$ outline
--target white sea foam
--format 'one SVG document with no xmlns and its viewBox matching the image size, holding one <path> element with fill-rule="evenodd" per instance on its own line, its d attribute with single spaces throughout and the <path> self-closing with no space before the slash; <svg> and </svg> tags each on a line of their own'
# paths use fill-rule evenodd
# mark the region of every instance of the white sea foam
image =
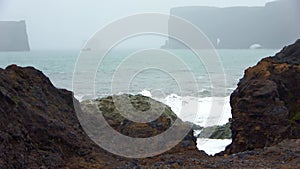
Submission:
<svg viewBox="0 0 300 169">
<path fill-rule="evenodd" d="M 144 90 L 139 93 L 152 98 L 158 100 L 171 107 L 172 111 L 176 114 L 183 120 L 192 122 L 203 127 L 215 125 L 221 125 L 226 124 L 231 116 L 231 109 L 229 101 L 231 97 L 205 97 L 201 98 L 189 97 L 182 97 L 175 94 L 171 94 L 164 98 L 157 98 L 153 97 L 150 91 Z M 199 138 L 197 141 L 197 148 L 204 151 L 210 155 L 214 155 L 224 150 L 225 150 L 226 146 L 230 144 L 233 141 L 230 139 L 206 139 Z M 196 110 L 198 110 L 196 113 L 196 120 L 193 112 L 189 112 L 188 105 L 196 106 L 190 103 L 196 103 L 198 107 Z M 221 112 L 213 112 L 211 107 L 218 107 Z M 194 132 L 200 134 L 201 131 L 196 131 Z M 182 109 L 188 109 L 187 110 Z"/>
<path fill-rule="evenodd" d="M 152 95 L 150 91 L 146 90 L 142 90 L 142 91 L 137 94 L 140 94 L 144 96 L 151 97 L 152 97 Z"/>
<path fill-rule="evenodd" d="M 219 139 L 197 139 L 197 148 L 204 151 L 208 154 L 211 155 L 215 155 L 215 154 L 225 150 L 226 146 L 230 144 L 233 141 L 230 139 L 223 139 L 225 140 Z"/>
<path fill-rule="evenodd" d="M 157 98 L 151 94 L 151 92 L 147 90 L 144 90 L 138 94 L 141 94 L 150 97 L 159 101 L 171 107 L 172 111 L 177 115 L 183 120 L 192 122 L 196 124 L 204 127 L 216 125 L 222 125 L 227 123 L 229 118 L 231 118 L 231 108 L 229 102 L 229 97 L 209 97 L 197 98 L 189 96 L 182 97 L 175 94 L 171 94 L 164 98 Z M 195 110 L 198 112 L 190 112 Z M 191 106 L 196 106 L 196 108 L 194 107 L 191 108 Z M 214 112 L 215 109 L 219 112 Z"/>
<path fill-rule="evenodd" d="M 168 95 L 164 98 L 157 98 L 152 95 L 151 91 L 147 90 L 143 90 L 137 93 L 145 96 L 150 97 L 163 103 L 171 107 L 172 111 L 181 119 L 184 121 L 188 121 L 196 124 L 200 126 L 205 127 L 215 125 L 222 125 L 227 123 L 229 118 L 231 118 L 231 108 L 229 102 L 229 97 L 205 97 L 199 98 L 188 96 L 183 97 L 176 94 L 172 94 Z M 203 150 L 210 155 L 214 155 L 214 154 L 224 150 L 226 146 L 230 144 L 231 140 L 206 139 L 197 139 L 197 146 L 199 150 Z M 86 100 L 87 96 L 84 96 L 75 96 L 79 101 Z M 212 109 L 214 107 L 218 107 L 221 112 L 213 112 Z M 199 134 L 201 131 L 194 131 Z M 198 112 L 193 112 L 195 110 Z"/>
</svg>

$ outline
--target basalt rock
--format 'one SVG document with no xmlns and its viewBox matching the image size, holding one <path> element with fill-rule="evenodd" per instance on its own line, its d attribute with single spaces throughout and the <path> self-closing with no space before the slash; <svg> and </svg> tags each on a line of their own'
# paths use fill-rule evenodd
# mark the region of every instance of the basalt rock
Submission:
<svg viewBox="0 0 300 169">
<path fill-rule="evenodd" d="M 79 168 L 88 169 L 116 168 L 120 169 L 141 168 L 249 168 L 258 167 L 263 168 L 267 167 L 274 168 L 300 168 L 300 158 L 299 151 L 300 139 L 296 140 L 287 140 L 275 146 L 265 149 L 249 151 L 232 155 L 228 155 L 213 157 L 208 156 L 204 152 L 196 150 L 195 143 L 195 139 L 192 131 L 188 132 L 186 137 L 170 150 L 156 156 L 147 158 L 133 159 L 123 157 L 112 154 L 98 146 L 86 135 L 79 122 L 77 117 L 83 117 L 87 109 L 89 114 L 95 115 L 91 108 L 96 105 L 101 112 L 108 124 L 117 131 L 127 136 L 144 138 L 157 135 L 162 133 L 172 125 L 180 126 L 187 124 L 176 117 L 176 115 L 166 106 L 147 97 L 127 95 L 115 96 L 113 98 L 120 99 L 120 103 L 124 103 L 124 97 L 129 98 L 129 103 L 139 112 L 151 112 L 160 116 L 155 120 L 143 124 L 124 119 L 119 113 L 128 112 L 129 108 L 127 106 L 121 109 L 113 102 L 112 97 L 103 98 L 92 101 L 85 101 L 82 112 L 78 101 L 74 99 L 71 92 L 64 90 L 55 88 L 46 76 L 39 71 L 31 67 L 23 68 L 13 65 L 0 70 L 0 168 L 66 168 L 75 169 Z M 157 108 L 161 108 L 163 114 L 156 114 L 156 109 L 150 109 L 151 105 L 158 105 Z M 175 119 L 179 120 L 179 125 L 175 123 Z"/>
<path fill-rule="evenodd" d="M 285 47 L 284 49 L 274 56 L 263 59 L 255 66 L 247 69 L 244 76 L 240 81 L 237 88 L 232 94 L 230 100 L 232 111 L 232 122 L 231 126 L 233 143 L 227 147 L 226 152 L 229 153 L 235 153 L 274 145 L 286 139 L 300 138 L 300 53 L 300 39 L 295 44 Z"/>
<path fill-rule="evenodd" d="M 199 152 L 196 147 L 196 141 L 191 130 L 188 134 L 178 145 L 162 155 L 148 159 L 141 160 L 129 159 L 117 156 L 106 151 L 97 145 L 90 139 L 81 126 L 77 117 L 84 114 L 81 110 L 80 103 L 74 98 L 72 93 L 66 90 L 61 89 L 57 89 L 43 73 L 32 67 L 22 68 L 12 64 L 5 69 L 0 69 L 0 157 L 0 168 L 103 168 L 133 168 L 143 165 L 151 165 L 162 160 L 163 164 L 168 163 L 171 159 L 170 155 L 177 159 L 183 155 L 186 156 L 180 164 L 189 164 L 184 159 L 193 154 L 194 157 L 209 158 L 204 152 Z M 111 112 L 114 106 L 109 97 L 107 98 L 99 99 L 99 105 L 105 116 L 109 124 L 118 131 L 128 136 L 135 137 L 147 137 L 159 134 L 168 129 L 174 122 L 177 118 L 170 108 L 143 96 L 130 96 L 132 99 L 132 103 L 138 110 L 145 111 L 149 109 L 149 102 L 156 104 L 165 109 L 162 116 L 155 121 L 145 124 L 137 124 L 123 118 Z"/>
<path fill-rule="evenodd" d="M 0 143 L 0 168 L 57 168 L 64 167 L 67 162 L 73 159 L 83 159 L 96 152 L 100 152 L 94 144 L 84 133 L 79 124 L 75 111 L 74 106 L 79 108 L 79 102 L 75 100 L 73 105 L 73 98 L 72 93 L 66 90 L 55 88 L 47 77 L 37 70 L 31 67 L 23 68 L 13 65 L 4 69 L 0 69 Z M 106 159 L 104 154 L 102 159 Z"/>
</svg>

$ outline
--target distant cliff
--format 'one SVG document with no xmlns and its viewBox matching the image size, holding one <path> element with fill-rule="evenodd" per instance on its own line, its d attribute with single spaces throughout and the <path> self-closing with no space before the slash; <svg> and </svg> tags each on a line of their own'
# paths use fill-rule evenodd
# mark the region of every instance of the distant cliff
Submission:
<svg viewBox="0 0 300 169">
<path fill-rule="evenodd" d="M 300 37 L 300 24 L 299 20 L 300 12 L 300 0 L 280 0 L 268 3 L 263 7 L 230 7 L 226 8 L 208 7 L 193 6 L 189 7 L 179 7 L 171 9 L 171 15 L 179 16 L 189 21 L 201 29 L 205 33 L 216 48 L 237 49 L 246 49 L 251 47 L 259 47 L 273 49 L 278 49 L 293 42 Z M 173 40 L 168 40 L 162 48 L 181 48 L 184 46 Z M 169 35 L 174 35 L 178 31 L 185 31 L 183 30 L 179 30 L 170 18 L 169 25 Z"/>
<path fill-rule="evenodd" d="M 19 22 L 13 21 L 0 21 L 0 51 L 28 51 L 30 50 L 27 33 L 26 30 L 26 26 L 25 21 L 17 21 Z"/>
</svg>

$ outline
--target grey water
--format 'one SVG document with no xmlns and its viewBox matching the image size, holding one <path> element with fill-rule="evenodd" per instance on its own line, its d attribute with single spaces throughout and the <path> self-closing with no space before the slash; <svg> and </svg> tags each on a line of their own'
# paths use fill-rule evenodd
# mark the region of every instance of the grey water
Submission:
<svg viewBox="0 0 300 169">
<path fill-rule="evenodd" d="M 161 96 L 165 96 L 173 94 L 188 96 L 210 97 L 212 88 L 211 79 L 213 72 L 208 73 L 206 67 L 196 55 L 188 50 L 169 50 L 173 53 L 186 65 L 186 69 L 173 64 L 167 59 L 162 58 L 159 62 L 164 66 L 168 66 L 168 72 L 157 69 L 146 69 L 135 75 L 129 75 L 130 69 L 134 69 L 140 61 L 131 64 L 126 61 L 127 67 L 121 70 L 125 77 L 132 77 L 130 84 L 126 84 L 128 87 L 128 92 L 135 94 L 145 90 L 155 93 L 155 90 Z M 20 52 L 0 52 L 0 67 L 4 68 L 11 64 L 16 64 L 20 66 L 32 66 L 40 70 L 49 77 L 53 84 L 57 87 L 72 90 L 72 84 L 74 72 L 76 72 L 76 63 L 81 51 L 42 51 Z M 218 50 L 216 51 L 220 59 L 224 72 L 224 76 L 226 81 L 225 88 L 225 97 L 230 95 L 238 83 L 239 79 L 243 77 L 244 70 L 251 66 L 253 66 L 260 60 L 265 57 L 273 55 L 279 51 L 277 50 L 253 49 L 245 50 Z M 97 56 L 93 59 L 98 63 L 97 72 L 89 72 L 89 65 L 80 65 L 82 70 L 86 70 L 84 74 L 82 71 L 82 82 L 84 82 L 86 74 L 91 74 L 95 76 L 95 93 L 98 98 L 112 94 L 116 94 L 123 91 L 112 91 L 111 86 L 115 74 L 124 62 L 135 50 L 119 50 L 108 53 L 101 62 Z M 180 84 L 170 75 L 175 74 L 182 74 L 183 77 L 186 72 L 194 74 L 198 87 L 198 91 L 192 91 L 185 93 L 180 93 L 180 85 L 187 87 L 192 84 L 188 79 Z M 84 99 L 85 96 L 84 89 L 82 93 L 74 93 L 79 98 Z M 148 58 L 143 57 L 143 62 L 147 63 L 147 60 L 151 61 L 153 59 L 150 55 Z M 114 83 L 122 83 L 122 81 L 117 81 Z M 210 65 L 213 69 L 214 65 Z M 217 75 L 212 77 L 219 77 Z"/>
</svg>

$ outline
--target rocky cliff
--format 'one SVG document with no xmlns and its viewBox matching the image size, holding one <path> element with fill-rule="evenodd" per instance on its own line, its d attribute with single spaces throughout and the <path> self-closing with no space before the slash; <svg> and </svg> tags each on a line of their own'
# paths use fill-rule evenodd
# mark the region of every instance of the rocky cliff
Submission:
<svg viewBox="0 0 300 169">
<path fill-rule="evenodd" d="M 25 21 L 17 21 L 19 22 L 11 21 L 0 21 L 0 51 L 28 51 L 30 50 L 28 38 Z"/>
<path fill-rule="evenodd" d="M 73 98 L 72 93 L 66 90 L 55 88 L 47 77 L 37 70 L 31 67 L 22 68 L 12 64 L 5 69 L 0 69 L 0 168 L 68 168 L 72 169 L 82 168 L 91 169 L 116 168 L 120 169 L 143 168 L 235 168 L 250 168 L 257 167 L 262 168 L 266 167 L 275 168 L 300 168 L 300 140 L 287 140 L 275 146 L 263 149 L 248 151 L 231 155 L 227 155 L 214 157 L 210 157 L 203 152 L 197 150 L 192 131 L 176 146 L 170 150 L 160 155 L 153 157 L 137 159 L 130 159 L 114 155 L 106 151 L 95 145 L 85 133 L 80 125 L 76 115 L 75 107 L 79 114 L 94 114 L 95 112 L 91 109 L 91 105 L 96 105 L 102 112 L 106 120 L 114 129 L 127 136 L 143 138 L 159 134 L 171 126 L 177 117 L 168 107 L 152 99 L 142 96 L 123 95 L 114 97 L 122 101 L 123 97 L 129 97 L 132 104 L 139 111 L 147 111 L 149 108 L 149 104 L 156 104 L 164 108 L 164 111 L 158 119 L 152 122 L 143 124 L 137 123 L 127 120 L 119 115 L 123 111 L 127 111 L 127 109 L 116 109 L 112 97 L 104 98 L 81 102 L 83 111 L 81 111 L 80 103 Z M 292 116 L 290 125 L 297 129 L 297 116 Z M 243 124 L 254 123 L 254 121 L 246 118 Z M 289 54 L 295 50 L 287 48 L 284 53 Z M 287 58 L 280 54 L 278 58 Z M 245 137 L 250 142 L 253 138 Z M 254 135 L 254 139 L 256 133 L 250 130 Z M 292 133 L 297 134 L 293 129 Z M 281 134 L 279 131 L 275 134 Z"/>
<path fill-rule="evenodd" d="M 296 0 L 279 0 L 273 2 L 267 3 L 265 7 L 231 7 L 225 8 L 193 6 L 189 7 L 179 7 L 171 9 L 170 14 L 181 17 L 189 21 L 193 24 L 201 29 L 207 36 L 216 48 L 237 49 L 247 49 L 250 47 L 259 47 L 273 49 L 280 49 L 284 45 L 293 43 L 296 39 L 300 38 L 300 24 L 299 20 L 300 10 L 300 1 Z M 180 33 L 182 30 L 178 26 L 174 25 L 174 21 L 170 18 L 169 25 L 169 35 L 174 35 Z M 169 39 L 163 47 L 166 48 L 184 48 L 184 46 L 176 41 L 171 39 Z"/>
<path fill-rule="evenodd" d="M 79 102 L 73 98 L 72 93 L 66 90 L 55 88 L 47 77 L 37 70 L 31 67 L 23 68 L 13 65 L 4 69 L 0 69 L 0 150 L 0 168 L 61 168 L 67 166 L 71 168 L 113 168 L 117 166 L 124 166 L 130 168 L 139 166 L 134 159 L 127 159 L 116 156 L 102 149 L 92 142 L 82 129 L 77 117 L 75 110 L 80 111 L 76 113 L 82 114 Z M 114 105 L 110 97 L 97 100 L 109 124 L 117 130 L 126 135 L 134 137 L 147 137 L 158 134 L 169 128 L 173 120 L 177 118 L 170 108 L 166 108 L 164 115 L 155 122 L 143 125 L 144 124 L 133 123 L 116 113 L 112 112 Z M 195 157 L 200 156 L 204 158 L 209 157 L 203 153 L 199 153 L 196 147 L 196 141 L 191 130 L 184 140 L 165 154 L 183 153 L 194 154 Z M 141 96 L 130 96 L 137 106 L 143 109 L 148 106 L 148 102 L 155 102 L 152 99 Z M 159 156 L 144 162 L 153 165 L 161 158 L 170 161 L 172 157 Z M 86 101 L 83 105 L 85 111 L 87 107 L 90 102 Z M 176 160 L 168 165 L 178 164 Z M 160 102 L 155 103 L 164 107 Z M 164 165 L 164 163 L 156 165 Z"/>
<path fill-rule="evenodd" d="M 89 153 L 95 147 L 83 132 L 78 122 L 73 106 L 72 93 L 68 91 L 56 89 L 52 84 L 48 78 L 44 76 L 41 72 L 31 67 L 25 68 L 21 68 L 14 65 L 8 67 L 4 70 L 0 69 L 0 133 L 0 151 L 0 168 L 34 168 L 45 167 L 53 168 L 62 167 L 70 159 L 76 157 L 81 157 Z M 76 107 L 80 103 L 75 103 Z"/>
<path fill-rule="evenodd" d="M 227 153 L 235 153 L 258 148 L 262 148 L 274 145 L 285 139 L 300 138 L 300 61 L 300 40 L 292 45 L 286 47 L 273 57 L 269 57 L 261 60 L 257 65 L 246 70 L 244 76 L 240 81 L 236 90 L 232 93 L 230 101 L 232 109 L 232 122 L 231 126 L 233 143 L 227 148 Z"/>
</svg>

